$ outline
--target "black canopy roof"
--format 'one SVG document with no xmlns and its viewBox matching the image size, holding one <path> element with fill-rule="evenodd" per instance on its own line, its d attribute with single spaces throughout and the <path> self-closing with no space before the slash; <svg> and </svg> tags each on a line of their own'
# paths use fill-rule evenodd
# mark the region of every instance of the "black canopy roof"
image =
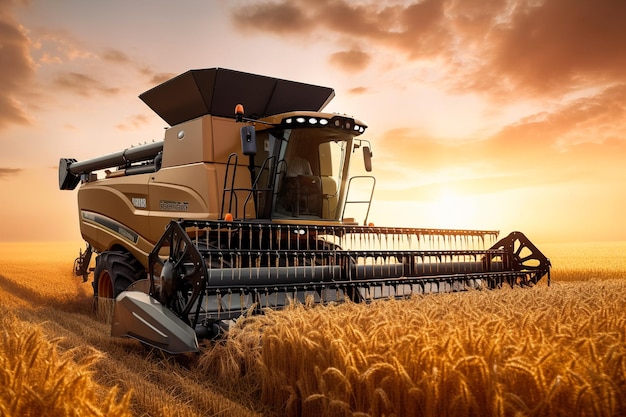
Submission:
<svg viewBox="0 0 626 417">
<path fill-rule="evenodd" d="M 148 106 L 171 126 L 208 114 L 217 116 L 234 118 L 235 105 L 243 103 L 246 117 L 261 117 L 295 110 L 310 111 L 321 111 L 334 96 L 334 90 L 330 88 L 220 68 L 189 70 L 145 92 L 139 96 Z"/>
</svg>

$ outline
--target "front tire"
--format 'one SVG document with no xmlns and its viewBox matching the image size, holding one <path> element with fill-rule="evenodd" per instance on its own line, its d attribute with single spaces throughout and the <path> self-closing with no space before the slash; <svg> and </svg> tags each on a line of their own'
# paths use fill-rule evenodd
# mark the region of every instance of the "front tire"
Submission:
<svg viewBox="0 0 626 417">
<path fill-rule="evenodd" d="M 107 251 L 100 254 L 96 259 L 96 265 L 94 271 L 94 280 L 93 285 L 95 297 L 114 299 L 131 284 L 136 281 L 145 278 L 146 272 L 143 266 L 131 255 L 125 252 L 111 251 Z"/>
</svg>

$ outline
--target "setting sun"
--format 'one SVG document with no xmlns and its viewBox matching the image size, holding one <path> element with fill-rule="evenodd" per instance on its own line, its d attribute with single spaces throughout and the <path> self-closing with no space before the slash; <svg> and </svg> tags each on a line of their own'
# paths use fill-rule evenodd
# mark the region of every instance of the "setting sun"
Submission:
<svg viewBox="0 0 626 417">
<path fill-rule="evenodd" d="M 0 218 L 4 219 L 2 240 L 77 240 L 79 236 L 74 193 L 59 192 L 56 185 L 58 158 L 90 159 L 163 138 L 164 123 L 137 95 L 173 76 L 194 68 L 221 67 L 334 88 L 334 97 L 325 111 L 352 115 L 368 124 L 363 137 L 371 143 L 376 184 L 370 219 L 378 225 L 481 228 L 528 231 L 546 241 L 623 240 L 626 236 L 626 222 L 622 221 L 626 192 L 626 170 L 621 169 L 626 151 L 626 82 L 624 74 L 626 8 L 622 2 L 528 2 L 520 0 L 481 5 L 441 0 L 390 3 L 362 2 L 205 2 L 191 10 L 159 3 L 147 13 L 140 5 L 115 2 L 92 4 L 7 1 L 0 21 L 9 29 L 1 35 L 3 63 L 0 126 L 6 146 L 0 158 Z M 171 31 L 164 21 L 185 21 Z"/>
<path fill-rule="evenodd" d="M 429 207 L 429 218 L 432 219 L 436 227 L 443 227 L 447 224 L 452 227 L 459 228 L 472 228 L 478 223 L 482 223 L 479 214 L 478 205 L 475 197 L 459 194 L 449 187 L 442 187 L 439 191 L 434 201 Z"/>
</svg>

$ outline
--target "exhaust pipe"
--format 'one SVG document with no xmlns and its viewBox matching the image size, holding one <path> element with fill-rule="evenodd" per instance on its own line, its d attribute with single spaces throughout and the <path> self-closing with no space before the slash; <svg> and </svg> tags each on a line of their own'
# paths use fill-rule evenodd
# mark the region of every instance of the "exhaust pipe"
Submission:
<svg viewBox="0 0 626 417">
<path fill-rule="evenodd" d="M 111 336 L 116 337 L 129 337 L 172 354 L 191 352 L 197 352 L 199 348 L 195 331 L 171 311 L 144 292 L 136 291 L 124 291 L 117 296 L 114 309 Z"/>
</svg>

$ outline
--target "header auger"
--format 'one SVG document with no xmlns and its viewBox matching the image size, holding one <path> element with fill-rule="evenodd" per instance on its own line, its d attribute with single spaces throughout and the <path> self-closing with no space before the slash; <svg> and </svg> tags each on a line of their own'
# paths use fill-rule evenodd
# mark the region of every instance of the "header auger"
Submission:
<svg viewBox="0 0 626 417">
<path fill-rule="evenodd" d="M 82 162 L 64 158 L 59 161 L 59 188 L 72 190 L 80 184 L 78 199 L 81 234 L 88 244 L 75 263 L 75 273 L 88 279 L 91 254 L 97 254 L 93 285 L 95 297 L 116 299 L 111 335 L 136 338 L 173 354 L 198 350 L 197 337 L 215 337 L 230 322 L 245 313 L 283 307 L 294 301 L 305 303 L 366 302 L 383 298 L 405 298 L 415 294 L 535 284 L 550 272 L 550 262 L 522 233 L 514 232 L 499 240 L 497 231 L 434 229 L 366 226 L 375 179 L 370 175 L 350 177 L 349 167 L 357 148 L 362 148 L 365 170 L 371 171 L 370 143 L 360 137 L 368 126 L 353 117 L 321 112 L 334 95 L 333 89 L 224 69 L 213 68 L 186 72 L 140 95 L 141 99 L 170 125 L 163 140 Z M 351 181 L 363 180 L 371 189 L 369 200 L 353 199 L 348 195 Z M 346 206 L 357 203 L 366 205 L 364 223 L 344 218 Z"/>
</svg>

